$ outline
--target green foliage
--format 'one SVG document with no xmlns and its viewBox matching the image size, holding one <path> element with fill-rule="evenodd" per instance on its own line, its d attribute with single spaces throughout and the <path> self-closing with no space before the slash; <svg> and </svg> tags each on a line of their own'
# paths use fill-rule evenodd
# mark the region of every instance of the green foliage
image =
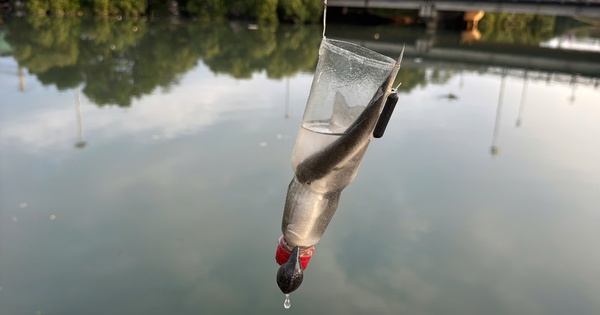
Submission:
<svg viewBox="0 0 600 315">
<path fill-rule="evenodd" d="M 92 5 L 92 10 L 95 15 L 104 16 L 109 15 L 110 11 L 110 0 L 91 0 L 92 2 L 91 7 Z"/>
<path fill-rule="evenodd" d="M 51 14 L 56 15 L 72 14 L 76 14 L 80 9 L 80 4 L 78 1 L 66 0 L 51 0 L 49 5 Z"/>
<path fill-rule="evenodd" d="M 203 20 L 218 20 L 230 17 L 255 20 L 262 24 L 269 24 L 278 22 L 277 8 L 278 0 L 233 0 L 229 1 L 221 0 L 181 0 L 180 4 L 187 15 L 196 16 Z"/>
<path fill-rule="evenodd" d="M 28 19 L 16 18 L 7 24 L 9 31 L 6 39 L 13 48 L 13 55 L 17 62 L 35 76 L 45 85 L 53 85 L 60 89 L 68 89 L 82 86 L 82 91 L 90 100 L 99 105 L 116 104 L 120 106 L 130 106 L 133 100 L 160 88 L 168 89 L 177 83 L 181 76 L 202 61 L 215 73 L 222 73 L 239 78 L 250 78 L 256 72 L 266 72 L 268 77 L 277 79 L 292 75 L 300 71 L 312 71 L 316 64 L 321 33 L 318 26 L 300 27 L 272 24 L 260 25 L 259 30 L 248 30 L 244 24 L 228 24 L 216 22 L 204 23 L 184 23 L 172 24 L 165 21 L 150 22 L 135 18 L 97 18 L 91 19 L 69 18 L 32 17 Z"/>
<path fill-rule="evenodd" d="M 254 13 L 253 9 L 255 5 L 254 0 L 231 0 L 227 2 L 228 4 L 228 13 L 230 17 L 237 18 L 254 18 Z"/>
<path fill-rule="evenodd" d="M 26 8 L 27 10 L 30 14 L 45 15 L 49 12 L 50 8 L 50 4 L 48 0 L 30 0 L 26 2 Z"/>
<path fill-rule="evenodd" d="M 407 93 L 411 91 L 415 88 L 420 86 L 423 87 L 427 85 L 427 80 L 426 73 L 424 68 L 411 68 L 402 66 L 399 71 L 396 78 L 394 85 L 402 83 L 398 89 L 398 92 L 403 93 Z"/>
<path fill-rule="evenodd" d="M 279 14 L 282 20 L 289 21 L 293 22 L 297 24 L 304 23 L 314 23 L 320 21 L 322 14 L 323 6 L 321 1 L 315 0 L 283 0 L 278 2 L 278 8 Z"/>
<path fill-rule="evenodd" d="M 256 8 L 256 17 L 259 24 L 265 24 L 278 23 L 277 8 L 278 0 L 258 0 Z"/>
<path fill-rule="evenodd" d="M 291 29 L 280 27 L 276 36 L 277 47 L 267 59 L 266 70 L 268 77 L 278 79 L 293 75 L 299 71 L 313 71 L 316 66 L 318 55 L 318 51 L 321 40 L 320 34 L 321 30 L 319 26 L 306 26 L 302 27 L 295 27 Z"/>
<path fill-rule="evenodd" d="M 183 7 L 185 12 L 190 15 L 199 17 L 204 20 L 215 19 L 221 19 L 225 17 L 227 12 L 226 2 L 219 0 L 186 0 L 179 3 L 183 4 Z"/>
<path fill-rule="evenodd" d="M 148 0 L 148 14 L 153 15 L 167 15 L 170 13 L 169 10 L 169 1 L 167 0 Z"/>
<path fill-rule="evenodd" d="M 44 15 L 49 14 L 61 16 L 66 14 L 69 15 L 73 15 L 77 13 L 80 9 L 80 5 L 79 1 L 67 0 L 29 0 L 26 4 L 26 8 L 29 13 L 36 15 Z"/>
<path fill-rule="evenodd" d="M 109 8 L 110 12 L 114 14 L 116 13 L 128 16 L 138 16 L 144 14 L 146 11 L 146 0 L 111 0 Z"/>
<path fill-rule="evenodd" d="M 192 0 L 177 0 L 178 6 L 182 13 L 188 16 L 198 17 L 203 20 L 216 20 L 228 18 L 237 18 L 254 20 L 261 24 L 269 24 L 278 23 L 280 19 L 297 23 L 314 23 L 319 21 L 322 13 L 322 2 L 317 0 Z M 98 16 L 120 15 L 125 16 L 138 16 L 148 14 L 155 14 L 164 15 L 169 13 L 169 0 L 26 0 L 26 7 L 29 14 L 36 15 L 43 15 L 50 14 L 54 15 L 77 14 L 81 12 Z"/>
<path fill-rule="evenodd" d="M 20 64 L 28 68 L 30 72 L 37 73 L 42 73 L 47 71 L 52 68 L 58 68 L 70 66 L 76 64 L 79 56 L 78 36 L 80 28 L 80 20 L 75 18 L 59 18 L 39 17 L 28 20 L 18 19 L 10 24 L 14 30 L 10 32 L 7 40 L 13 48 L 13 54 Z"/>
<path fill-rule="evenodd" d="M 556 17 L 526 14 L 496 13 L 486 13 L 479 23 L 479 29 L 482 35 L 482 40 L 492 40 L 498 42 L 514 44 L 532 44 L 536 45 L 545 40 L 551 39 L 554 35 Z"/>
<path fill-rule="evenodd" d="M 27 10 L 30 14 L 39 15 L 44 15 L 48 13 L 55 15 L 72 15 L 84 10 L 91 12 L 96 15 L 106 16 L 107 15 L 116 15 L 137 16 L 146 13 L 146 0 L 27 0 L 26 5 Z"/>
</svg>

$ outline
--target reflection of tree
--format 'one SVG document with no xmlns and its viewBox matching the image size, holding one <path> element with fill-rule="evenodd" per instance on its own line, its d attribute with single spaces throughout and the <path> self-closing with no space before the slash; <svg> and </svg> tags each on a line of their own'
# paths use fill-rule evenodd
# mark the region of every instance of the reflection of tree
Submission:
<svg viewBox="0 0 600 315">
<path fill-rule="evenodd" d="M 450 68 L 435 64 L 435 65 L 419 67 L 420 66 L 402 66 L 396 78 L 394 85 L 401 84 L 398 90 L 401 93 L 409 93 L 414 89 L 418 87 L 425 87 L 430 84 L 441 85 L 447 84 L 451 78 L 458 74 L 461 70 L 450 67 Z"/>
<path fill-rule="evenodd" d="M 316 65 L 321 34 L 320 26 L 260 25 L 258 30 L 249 30 L 242 24 L 201 23 L 156 21 L 148 22 L 143 19 L 115 19 L 101 18 L 91 19 L 42 17 L 33 19 L 13 19 L 7 26 L 10 34 L 7 40 L 14 48 L 14 56 L 20 66 L 25 67 L 45 85 L 52 85 L 62 90 L 80 87 L 85 96 L 97 105 L 115 104 L 128 107 L 134 99 L 153 92 L 157 88 L 168 89 L 177 83 L 182 75 L 197 65 L 200 60 L 214 72 L 228 74 L 236 78 L 250 78 L 255 72 L 264 72 L 270 78 L 279 79 L 293 75 L 299 71 L 312 71 Z M 402 82 L 400 91 L 407 92 L 430 81 L 440 83 L 446 82 L 452 74 L 446 73 L 429 75 L 424 68 L 403 67 L 398 74 L 397 82 Z"/>
<path fill-rule="evenodd" d="M 114 44 L 110 44 L 111 48 L 101 60 L 90 59 L 88 66 L 90 68 L 89 76 L 84 92 L 90 100 L 100 105 L 115 103 L 122 106 L 129 106 L 132 98 L 138 98 L 145 94 L 149 94 L 157 87 L 169 88 L 172 84 L 176 84 L 178 76 L 186 72 L 195 66 L 200 56 L 198 52 L 194 51 L 187 41 L 194 36 L 185 27 L 172 27 L 164 23 L 153 25 L 152 31 L 145 31 L 148 27 L 145 22 L 139 21 L 136 32 L 142 34 L 135 41 L 122 47 L 114 48 Z M 126 28 L 130 33 L 134 26 Z"/>
<path fill-rule="evenodd" d="M 434 84 L 444 84 L 448 82 L 452 77 L 455 73 L 452 71 L 447 69 L 443 69 L 439 67 L 436 67 L 432 69 L 429 79 L 430 82 Z"/>
<path fill-rule="evenodd" d="M 407 93 L 411 91 L 415 88 L 419 86 L 423 87 L 427 85 L 427 81 L 426 72 L 424 68 L 417 68 L 401 67 L 395 80 L 395 84 L 402 83 L 398 89 L 399 93 Z"/>
<path fill-rule="evenodd" d="M 203 61 L 214 73 L 228 73 L 237 78 L 249 78 L 254 72 L 265 71 L 270 78 L 280 78 L 291 75 L 299 71 L 312 70 L 316 64 L 318 53 L 318 48 L 321 37 L 318 27 L 314 26 L 297 27 L 283 26 L 260 26 L 257 31 L 250 31 L 237 27 L 228 29 L 218 26 L 208 25 L 202 33 L 207 35 L 208 42 L 201 43 L 204 51 Z"/>
<path fill-rule="evenodd" d="M 80 20 L 72 18 L 58 18 L 54 19 L 44 17 L 25 20 L 20 18 L 9 24 L 10 30 L 7 40 L 13 48 L 13 54 L 18 61 L 34 73 L 43 73 L 54 67 L 63 67 L 75 65 L 79 56 L 78 37 L 80 30 Z"/>
<path fill-rule="evenodd" d="M 253 72 L 264 68 L 268 58 L 273 52 L 276 47 L 275 38 L 275 34 L 276 26 L 270 27 L 261 27 L 256 31 L 250 31 L 238 27 L 230 29 L 222 26 L 206 26 L 210 29 L 208 33 L 216 37 L 217 41 L 212 41 L 212 47 L 206 47 L 212 54 L 204 56 L 203 61 L 214 73 L 228 73 L 237 78 L 250 78 Z"/>
<path fill-rule="evenodd" d="M 83 20 L 72 18 L 51 18 L 44 17 L 28 20 L 17 19 L 8 26 L 13 28 L 14 37 L 9 39 L 15 50 L 14 56 L 20 64 L 26 67 L 45 85 L 55 85 L 60 89 L 74 88 L 85 81 L 83 91 L 89 99 L 100 105 L 112 103 L 127 107 L 131 103 L 131 99 L 153 91 L 156 86 L 168 87 L 176 81 L 177 75 L 186 72 L 195 65 L 200 56 L 186 41 L 194 37 L 194 31 L 183 27 L 176 27 L 172 29 L 166 24 L 155 23 L 153 32 L 147 32 L 148 24 L 140 19 L 130 19 L 124 20 L 106 19 Z"/>
<path fill-rule="evenodd" d="M 180 76 L 195 67 L 200 59 L 214 72 L 229 74 L 237 78 L 250 78 L 252 73 L 265 71 L 269 78 L 282 78 L 300 71 L 311 71 L 316 63 L 321 35 L 317 26 L 295 27 L 287 25 L 262 25 L 254 31 L 235 24 L 203 23 L 180 23 L 174 24 L 163 21 L 148 22 L 142 19 L 97 18 L 93 19 L 39 17 L 30 19 L 15 19 L 8 24 L 11 35 L 7 39 L 14 48 L 14 56 L 21 66 L 25 67 L 45 85 L 53 85 L 62 90 L 82 86 L 82 91 L 90 100 L 99 105 L 112 104 L 129 107 L 131 100 L 152 92 L 158 87 L 167 89 L 178 82 Z"/>
<path fill-rule="evenodd" d="M 292 75 L 298 71 L 313 71 L 316 65 L 318 54 L 318 50 L 321 39 L 320 32 L 320 28 L 315 26 L 299 27 L 283 30 L 277 33 L 277 38 L 278 46 L 272 55 L 268 60 L 266 67 L 267 75 L 272 78 L 281 78 Z"/>
<path fill-rule="evenodd" d="M 553 37 L 554 33 L 556 17 L 526 14 L 496 13 L 486 13 L 479 24 L 479 29 L 481 33 L 481 39 L 504 43 L 515 44 L 531 44 L 536 45 L 543 41 L 547 40 Z"/>
</svg>

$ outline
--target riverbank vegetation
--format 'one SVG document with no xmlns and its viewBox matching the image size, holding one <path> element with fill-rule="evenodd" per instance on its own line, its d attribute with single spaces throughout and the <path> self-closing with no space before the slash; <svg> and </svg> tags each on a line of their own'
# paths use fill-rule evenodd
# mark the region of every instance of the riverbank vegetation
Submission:
<svg viewBox="0 0 600 315">
<path fill-rule="evenodd" d="M 168 89 L 177 84 L 180 77 L 202 62 L 212 73 L 230 75 L 238 79 L 251 78 L 254 73 L 265 73 L 268 78 L 279 79 L 301 72 L 312 72 L 317 61 L 321 32 L 317 25 L 297 27 L 290 25 L 272 25 L 249 31 L 244 23 L 204 22 L 192 22 L 172 23 L 165 19 L 151 21 L 141 18 L 29 17 L 12 20 L 6 24 L 8 32 L 6 40 L 12 48 L 12 55 L 19 64 L 45 85 L 55 86 L 60 90 L 81 87 L 84 94 L 97 105 L 115 104 L 121 106 L 129 106 L 132 100 L 153 92 L 157 88 Z"/>
<path fill-rule="evenodd" d="M 321 18 L 322 10 L 322 5 L 320 1 L 312 0 L 26 0 L 25 5 L 26 12 L 31 15 L 51 15 L 55 16 L 74 15 L 88 15 L 103 16 L 118 15 L 122 16 L 165 15 L 180 15 L 207 20 L 219 20 L 231 18 L 255 20 L 259 23 L 275 23 L 281 21 L 300 23 L 312 23 L 317 21 Z"/>
<path fill-rule="evenodd" d="M 556 20 L 556 16 L 548 16 L 528 14 L 496 13 L 486 13 L 479 23 L 479 30 L 481 33 L 481 39 L 486 40 L 493 39 L 497 42 L 512 44 L 525 44 L 538 43 L 549 39 L 556 35 L 555 28 Z"/>
<path fill-rule="evenodd" d="M 12 54 L 19 66 L 35 77 L 45 86 L 55 86 L 58 90 L 81 89 L 88 99 L 99 106 L 109 105 L 130 106 L 132 101 L 159 89 L 169 89 L 177 85 L 183 75 L 201 63 L 213 73 L 232 76 L 237 79 L 247 79 L 258 73 L 263 73 L 269 78 L 277 80 L 296 75 L 301 72 L 310 73 L 314 70 L 318 56 L 318 49 L 322 34 L 320 25 L 266 25 L 254 30 L 248 29 L 246 23 L 202 22 L 182 21 L 174 24 L 165 19 L 150 20 L 137 17 L 119 19 L 115 17 L 31 17 L 12 19 L 6 25 L 8 33 L 6 40 L 12 48 Z M 425 68 L 402 67 L 398 75 L 397 82 L 401 81 L 400 92 L 406 93 L 417 87 L 429 84 Z"/>
</svg>

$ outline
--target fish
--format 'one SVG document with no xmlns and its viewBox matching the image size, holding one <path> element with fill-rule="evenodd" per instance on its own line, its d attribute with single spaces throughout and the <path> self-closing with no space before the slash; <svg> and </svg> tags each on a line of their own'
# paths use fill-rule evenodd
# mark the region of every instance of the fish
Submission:
<svg viewBox="0 0 600 315">
<path fill-rule="evenodd" d="M 374 130 L 386 101 L 392 90 L 392 85 L 397 75 L 404 52 L 404 47 L 400 55 L 388 77 L 384 82 L 377 90 L 361 114 L 357 118 L 340 137 L 323 149 L 311 155 L 297 165 L 296 172 L 296 177 L 301 183 L 309 185 L 314 181 L 323 178 L 333 170 L 340 169 L 344 163 L 356 156 L 364 152 L 367 148 Z"/>
<path fill-rule="evenodd" d="M 327 191 L 313 191 L 309 189 L 304 189 L 302 185 L 309 185 L 314 181 L 321 179 L 333 172 L 343 168 L 346 163 L 353 159 L 360 158 L 367 148 L 388 97 L 393 90 L 391 87 L 397 75 L 404 52 L 404 47 L 392 70 L 384 82 L 377 90 L 363 111 L 341 136 L 322 150 L 311 155 L 297 165 L 295 178 L 291 181 L 288 191 L 282 223 L 282 229 L 286 242 L 296 245 L 293 249 L 290 258 L 278 270 L 276 279 L 279 287 L 283 293 L 288 294 L 299 288 L 303 279 L 303 272 L 299 260 L 299 248 L 298 244 L 307 241 L 317 243 L 310 240 L 311 235 L 319 234 L 317 240 L 324 231 L 338 206 L 340 193 L 343 188 L 333 189 L 326 187 Z M 341 96 L 336 96 L 339 107 L 346 103 Z"/>
</svg>

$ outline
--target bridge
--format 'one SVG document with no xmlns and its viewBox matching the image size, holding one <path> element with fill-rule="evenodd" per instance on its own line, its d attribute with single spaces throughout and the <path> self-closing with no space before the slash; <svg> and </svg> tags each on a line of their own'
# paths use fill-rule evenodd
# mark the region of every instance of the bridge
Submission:
<svg viewBox="0 0 600 315">
<path fill-rule="evenodd" d="M 593 19 L 600 19 L 600 0 L 328 0 L 328 7 L 357 8 L 409 9 L 410 10 L 418 10 L 420 18 L 431 19 L 439 18 L 439 12 L 475 12 L 479 11 L 503 13 L 529 14 L 544 15 L 578 17 Z"/>
</svg>

